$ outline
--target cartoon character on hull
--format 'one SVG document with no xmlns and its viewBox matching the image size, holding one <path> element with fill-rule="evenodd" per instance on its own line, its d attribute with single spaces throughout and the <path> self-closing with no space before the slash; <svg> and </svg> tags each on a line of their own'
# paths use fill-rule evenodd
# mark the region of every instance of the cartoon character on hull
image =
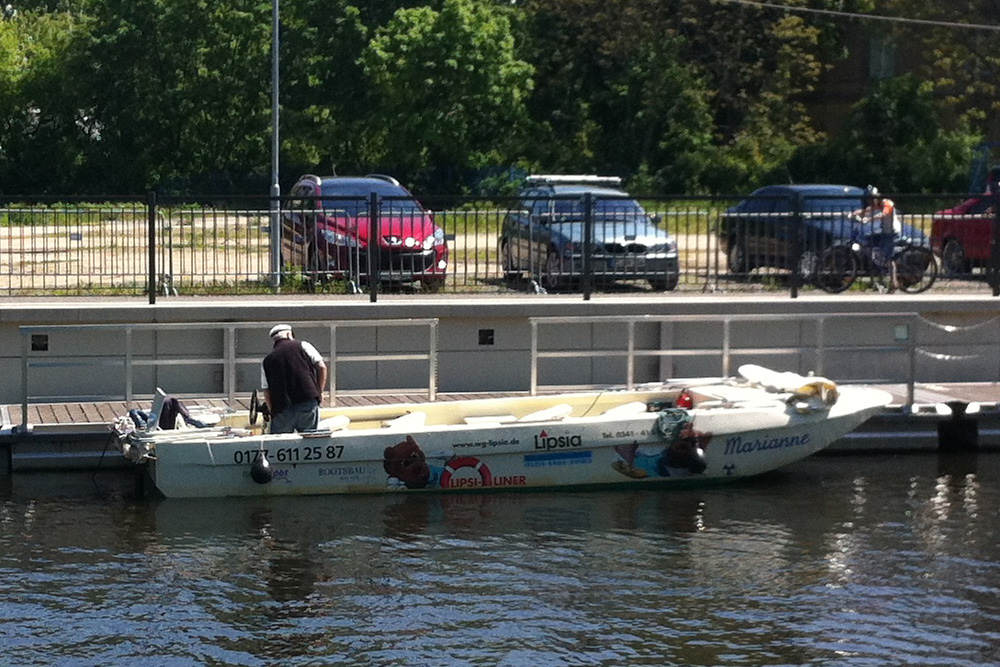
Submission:
<svg viewBox="0 0 1000 667">
<path fill-rule="evenodd" d="M 492 476 L 488 466 L 475 457 L 463 456 L 450 456 L 443 466 L 435 466 L 428 463 L 426 456 L 411 435 L 407 435 L 405 440 L 384 450 L 383 467 L 388 476 L 387 482 L 390 486 L 403 487 L 407 489 L 475 487 L 486 487 L 492 485 Z M 469 468 L 479 476 L 471 479 L 465 476 L 453 477 L 457 471 L 464 468 Z"/>
<path fill-rule="evenodd" d="M 389 477 L 390 481 L 394 479 L 408 489 L 415 489 L 426 488 L 431 478 L 431 470 L 421 449 L 412 436 L 407 435 L 405 440 L 384 450 L 383 468 Z"/>
<path fill-rule="evenodd" d="M 611 464 L 613 469 L 630 478 L 641 479 L 652 476 L 665 477 L 681 477 L 704 473 L 707 466 L 705 451 L 712 437 L 712 433 L 702 432 L 694 429 L 691 417 L 683 410 L 666 410 L 661 413 L 657 423 L 657 430 L 668 444 L 650 443 L 640 445 L 637 441 L 626 445 L 619 445 L 614 448 L 620 459 Z"/>
</svg>

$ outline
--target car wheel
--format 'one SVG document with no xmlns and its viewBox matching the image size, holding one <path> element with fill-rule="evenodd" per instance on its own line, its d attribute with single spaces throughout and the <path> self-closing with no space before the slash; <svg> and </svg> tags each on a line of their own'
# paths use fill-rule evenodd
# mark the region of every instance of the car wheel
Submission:
<svg viewBox="0 0 1000 667">
<path fill-rule="evenodd" d="M 743 241 L 735 237 L 730 239 L 727 259 L 730 273 L 737 277 L 745 277 L 749 272 L 751 268 L 745 246 Z"/>
<path fill-rule="evenodd" d="M 942 268 L 944 275 L 951 277 L 964 275 L 970 273 L 970 264 L 961 242 L 956 239 L 949 239 L 945 245 L 942 252 L 941 259 Z"/>
<path fill-rule="evenodd" d="M 678 276 L 670 276 L 666 277 L 661 277 L 649 278 L 648 281 L 654 291 L 672 291 L 677 287 L 678 281 Z"/>
<path fill-rule="evenodd" d="M 565 268 L 563 258 L 556 251 L 552 250 L 547 256 L 544 271 L 542 277 L 543 286 L 546 290 L 555 291 L 561 290 L 567 286 L 569 282 L 569 277 Z"/>
<path fill-rule="evenodd" d="M 445 277 L 435 277 L 433 278 L 425 278 L 420 280 L 421 288 L 425 291 L 435 293 L 440 291 L 445 285 Z"/>
</svg>

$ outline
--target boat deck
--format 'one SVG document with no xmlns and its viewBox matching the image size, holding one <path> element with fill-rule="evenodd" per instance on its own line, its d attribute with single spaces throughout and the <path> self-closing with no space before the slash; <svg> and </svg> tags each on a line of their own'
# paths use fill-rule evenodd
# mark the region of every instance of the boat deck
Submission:
<svg viewBox="0 0 1000 667">
<path fill-rule="evenodd" d="M 27 421 L 36 432 L 55 430 L 64 433 L 75 431 L 82 433 L 107 430 L 107 426 L 117 417 L 127 413 L 128 407 L 125 401 L 85 402 L 29 403 Z M 978 402 L 984 410 L 1000 410 L 1000 383 L 926 383 L 916 386 L 914 394 L 915 412 L 933 411 L 933 406 L 951 401 Z M 426 403 L 429 399 L 425 393 L 390 394 L 363 392 L 362 393 L 337 395 L 336 405 L 345 407 L 400 403 Z M 182 398 L 188 409 L 207 408 L 224 409 L 228 406 L 237 409 L 248 409 L 249 397 L 243 396 L 236 399 L 232 406 L 220 398 Z M 437 393 L 436 400 L 440 401 L 527 396 L 528 392 L 484 392 L 480 393 Z M 887 412 L 898 413 L 907 400 L 907 389 L 905 384 L 879 384 L 874 386 L 890 393 L 894 399 Z M 0 406 L 0 418 L 4 431 L 21 423 L 21 404 L 5 404 Z M 143 402 L 133 406 L 142 409 L 150 407 Z"/>
<path fill-rule="evenodd" d="M 77 401 L 53 403 L 34 403 L 28 405 L 27 422 L 35 433 L 54 431 L 64 434 L 74 432 L 81 433 L 106 432 L 114 419 L 127 413 L 129 406 L 125 401 L 112 401 L 96 402 Z M 405 403 L 419 404 L 429 401 L 427 393 L 398 394 L 359 393 L 350 395 L 338 395 L 336 405 L 342 407 Z M 249 396 L 238 397 L 232 404 L 220 398 L 183 398 L 182 402 L 193 412 L 200 408 L 223 409 L 230 407 L 239 410 L 249 409 Z M 438 393 L 435 400 L 441 401 L 492 398 L 527 395 L 527 392 L 485 392 L 481 393 Z M 5 431 L 22 423 L 21 405 L 0 404 L 0 421 Z M 149 410 L 149 401 L 136 402 L 132 407 Z"/>
</svg>

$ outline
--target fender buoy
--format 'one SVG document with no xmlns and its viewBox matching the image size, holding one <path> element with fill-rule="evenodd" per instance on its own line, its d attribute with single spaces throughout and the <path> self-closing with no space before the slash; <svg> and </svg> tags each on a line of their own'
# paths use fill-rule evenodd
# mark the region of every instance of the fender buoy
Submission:
<svg viewBox="0 0 1000 667">
<path fill-rule="evenodd" d="M 488 467 L 476 457 L 454 457 L 445 464 L 440 480 L 440 484 L 441 488 L 449 488 L 451 485 L 451 478 L 454 472 L 460 468 L 471 467 L 479 473 L 483 487 L 489 487 L 492 483 L 492 476 Z"/>
<path fill-rule="evenodd" d="M 273 468 L 262 452 L 261 454 L 252 464 L 250 470 L 250 474 L 253 481 L 259 484 L 266 484 L 273 480 Z"/>
</svg>

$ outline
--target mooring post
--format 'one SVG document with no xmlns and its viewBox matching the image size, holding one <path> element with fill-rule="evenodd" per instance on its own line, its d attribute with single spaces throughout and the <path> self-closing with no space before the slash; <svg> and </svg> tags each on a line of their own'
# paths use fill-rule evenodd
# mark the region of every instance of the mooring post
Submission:
<svg viewBox="0 0 1000 667">
<path fill-rule="evenodd" d="M 0 477 L 6 477 L 12 475 L 12 445 L 10 441 L 0 442 Z"/>
<path fill-rule="evenodd" d="M 968 403 L 961 401 L 948 401 L 944 403 L 951 411 L 951 418 L 945 418 L 938 422 L 937 428 L 938 432 L 938 446 L 940 452 L 965 452 L 978 450 L 978 421 L 967 413 Z"/>
</svg>

